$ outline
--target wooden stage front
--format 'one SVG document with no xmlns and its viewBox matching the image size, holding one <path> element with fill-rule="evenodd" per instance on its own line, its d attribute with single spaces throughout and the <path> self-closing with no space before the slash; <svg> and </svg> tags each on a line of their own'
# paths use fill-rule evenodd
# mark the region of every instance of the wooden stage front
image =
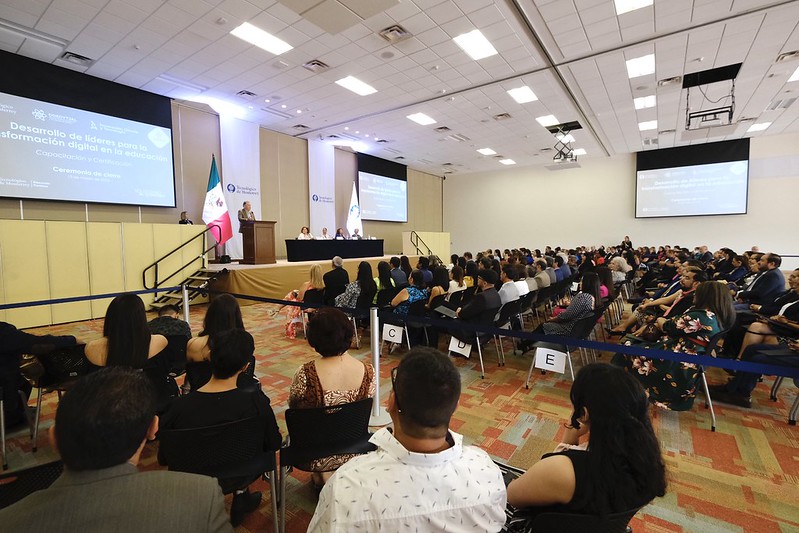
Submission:
<svg viewBox="0 0 799 533">
<path fill-rule="evenodd" d="M 277 299 L 283 299 L 291 290 L 298 289 L 304 282 L 308 280 L 310 267 L 314 264 L 322 265 L 323 274 L 332 269 L 332 261 L 289 262 L 283 259 L 274 264 L 262 265 L 244 265 L 236 263 L 224 264 L 210 264 L 207 269 L 214 270 L 228 269 L 229 274 L 224 276 L 214 283 L 213 289 L 217 291 Z M 348 271 L 351 281 L 356 279 L 358 265 L 362 261 L 367 261 L 372 265 L 373 277 L 377 277 L 377 264 L 381 261 L 388 261 L 392 256 L 350 259 L 343 259 L 343 267 Z M 240 305 L 250 305 L 258 302 L 250 300 L 240 299 Z M 410 260 L 412 265 L 416 264 L 417 256 L 411 256 Z"/>
</svg>

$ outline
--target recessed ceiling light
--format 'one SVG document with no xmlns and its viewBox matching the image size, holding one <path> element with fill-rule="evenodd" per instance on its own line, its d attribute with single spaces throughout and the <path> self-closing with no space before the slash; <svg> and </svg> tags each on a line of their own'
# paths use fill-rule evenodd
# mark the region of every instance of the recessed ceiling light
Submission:
<svg viewBox="0 0 799 533">
<path fill-rule="evenodd" d="M 517 103 L 522 104 L 538 100 L 537 96 L 533 92 L 528 86 L 524 86 L 509 90 L 507 92 Z"/>
<path fill-rule="evenodd" d="M 229 32 L 233 35 L 275 55 L 280 55 L 294 48 L 284 41 L 257 27 L 246 22 Z"/>
<path fill-rule="evenodd" d="M 651 120 L 653 121 L 649 121 L 639 122 L 638 127 L 639 125 L 639 131 L 643 131 L 656 130 L 657 128 L 657 120 Z"/>
<path fill-rule="evenodd" d="M 653 4 L 653 0 L 614 0 L 617 15 L 618 15 L 639 9 L 649 6 Z"/>
<path fill-rule="evenodd" d="M 282 109 L 286 109 L 287 107 L 287 105 L 283 104 L 281 106 Z"/>
<path fill-rule="evenodd" d="M 650 54 L 632 59 L 626 61 L 626 66 L 629 78 L 634 78 L 655 73 L 655 54 Z"/>
<path fill-rule="evenodd" d="M 270 103 L 270 100 L 269 99 L 265 99 L 264 102 L 266 103 Z"/>
<path fill-rule="evenodd" d="M 799 81 L 799 67 L 797 67 L 797 68 L 787 81 L 790 82 Z"/>
<path fill-rule="evenodd" d="M 756 123 L 752 125 L 747 129 L 747 133 L 757 132 L 765 130 L 773 123 L 771 122 L 764 122 L 762 123 Z"/>
<path fill-rule="evenodd" d="M 576 156 L 585 155 L 587 153 L 585 149 L 581 148 L 577 148 L 572 151 L 572 154 Z"/>
<path fill-rule="evenodd" d="M 365 137 L 368 138 L 369 138 L 369 134 L 365 134 Z"/>
<path fill-rule="evenodd" d="M 562 133 L 559 133 L 555 135 L 556 139 L 564 143 L 570 143 L 575 142 L 575 138 L 570 134 L 563 135 Z"/>
<path fill-rule="evenodd" d="M 545 116 L 538 117 L 535 119 L 542 127 L 547 127 L 555 125 L 559 123 L 558 119 L 553 115 L 547 115 Z"/>
<path fill-rule="evenodd" d="M 361 96 L 369 95 L 378 92 L 375 88 L 352 76 L 348 76 L 334 82 L 337 84 Z"/>
<path fill-rule="evenodd" d="M 296 111 L 297 114 L 301 114 L 302 112 L 302 110 L 298 109 Z"/>
<path fill-rule="evenodd" d="M 349 130 L 349 127 L 344 127 L 344 130 L 347 131 Z"/>
<path fill-rule="evenodd" d="M 489 155 L 495 155 L 497 152 L 489 148 L 483 148 L 477 150 L 480 154 L 488 156 Z"/>
<path fill-rule="evenodd" d="M 509 159 L 503 159 L 499 161 L 501 164 L 506 165 L 513 165 L 517 163 L 513 160 L 508 158 Z"/>
<path fill-rule="evenodd" d="M 434 119 L 420 112 L 420 113 L 411 114 L 405 117 L 421 125 L 428 125 L 436 123 Z"/>
<path fill-rule="evenodd" d="M 634 101 L 634 105 L 636 110 L 644 109 L 649 108 L 656 106 L 656 95 L 650 95 L 645 97 L 635 98 Z"/>
<path fill-rule="evenodd" d="M 494 47 L 479 30 L 475 29 L 473 31 L 459 35 L 453 39 L 457 45 L 463 49 L 473 60 L 478 60 L 495 55 L 498 53 Z"/>
</svg>

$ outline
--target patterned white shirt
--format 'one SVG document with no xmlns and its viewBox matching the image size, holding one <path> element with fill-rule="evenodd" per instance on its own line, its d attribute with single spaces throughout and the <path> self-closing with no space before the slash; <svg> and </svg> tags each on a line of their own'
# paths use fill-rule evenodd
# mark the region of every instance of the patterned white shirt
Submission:
<svg viewBox="0 0 799 533">
<path fill-rule="evenodd" d="M 439 453 L 425 454 L 409 452 L 394 437 L 389 429 L 385 428 L 375 433 L 369 441 L 378 446 L 376 451 L 354 458 L 339 468 L 323 489 L 308 531 L 315 532 L 495 532 L 501 529 L 505 520 L 506 492 L 501 472 L 484 451 L 472 446 L 463 446 L 461 435 L 450 431 L 448 438 L 453 446 Z"/>
</svg>

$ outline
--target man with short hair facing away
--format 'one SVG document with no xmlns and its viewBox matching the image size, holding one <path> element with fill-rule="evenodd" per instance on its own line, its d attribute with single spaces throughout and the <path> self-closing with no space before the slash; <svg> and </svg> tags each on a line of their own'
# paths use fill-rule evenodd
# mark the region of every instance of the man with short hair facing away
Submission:
<svg viewBox="0 0 799 533">
<path fill-rule="evenodd" d="M 336 296 L 343 293 L 350 280 L 348 272 L 343 267 L 343 259 L 339 256 L 335 256 L 332 260 L 332 269 L 324 274 L 323 278 L 325 289 L 324 296 L 326 305 L 333 305 Z"/>
<path fill-rule="evenodd" d="M 148 328 L 151 334 L 159 334 L 167 337 L 174 336 L 185 336 L 187 339 L 192 337 L 190 325 L 183 320 L 179 318 L 177 306 L 168 304 L 161 307 L 158 311 L 158 316 L 148 322 Z"/>
<path fill-rule="evenodd" d="M 546 271 L 547 267 L 546 261 L 542 259 L 539 259 L 535 261 L 536 274 L 535 277 L 538 289 L 549 287 L 551 284 L 550 278 Z"/>
<path fill-rule="evenodd" d="M 505 522 L 506 491 L 500 470 L 485 452 L 473 446 L 463 446 L 463 437 L 447 428 L 457 405 L 461 391 L 460 375 L 450 359 L 435 349 L 420 346 L 409 351 L 392 373 L 392 389 L 386 405 L 395 429 L 384 428 L 375 433 L 369 441 L 378 446 L 376 451 L 354 458 L 339 468 L 323 489 L 308 531 L 316 533 L 397 531 L 444 532 L 499 532 Z"/>
<path fill-rule="evenodd" d="M 404 271 L 400 268 L 401 262 L 399 257 L 394 256 L 390 258 L 391 271 L 390 272 L 391 276 L 394 281 L 395 287 L 400 288 L 408 285 L 408 278 Z"/>
<path fill-rule="evenodd" d="M 54 425 L 49 433 L 51 443 L 58 451 L 64 464 L 64 473 L 49 488 L 34 493 L 14 505 L 0 511 L 2 530 L 7 533 L 37 531 L 124 532 L 165 531 L 232 532 L 220 487 L 214 478 L 192 474 L 164 471 L 139 472 L 137 466 L 146 441 L 154 439 L 158 429 L 155 394 L 147 377 L 139 371 L 121 367 L 109 367 L 83 377 L 59 402 Z"/>
</svg>

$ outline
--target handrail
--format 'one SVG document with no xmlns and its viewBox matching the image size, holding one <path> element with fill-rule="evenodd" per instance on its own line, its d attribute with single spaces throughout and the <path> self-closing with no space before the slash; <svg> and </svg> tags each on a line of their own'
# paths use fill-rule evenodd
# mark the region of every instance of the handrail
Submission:
<svg viewBox="0 0 799 533">
<path fill-rule="evenodd" d="M 416 231 L 412 230 L 410 233 L 410 238 L 411 244 L 415 247 L 418 254 L 427 256 L 432 255 L 432 251 L 429 247 L 421 238 Z M 421 249 L 419 247 L 420 242 L 426 249 L 427 253 L 423 254 Z M 417 239 L 414 243 L 414 236 Z"/>
<path fill-rule="evenodd" d="M 156 289 L 183 270 L 199 258 L 203 259 L 203 266 L 205 266 L 205 255 L 217 246 L 215 238 L 215 244 L 203 250 L 200 255 L 193 258 L 174 272 L 160 281 L 158 278 L 158 269 L 159 263 L 199 238 L 205 242 L 205 234 L 215 228 L 217 231 L 216 235 L 221 235 L 221 226 L 214 224 L 207 227 L 204 231 L 196 235 L 155 261 L 144 269 L 142 273 L 142 285 L 147 289 Z M 155 268 L 155 283 L 153 287 L 148 286 L 146 281 L 147 273 L 151 268 Z"/>
</svg>

